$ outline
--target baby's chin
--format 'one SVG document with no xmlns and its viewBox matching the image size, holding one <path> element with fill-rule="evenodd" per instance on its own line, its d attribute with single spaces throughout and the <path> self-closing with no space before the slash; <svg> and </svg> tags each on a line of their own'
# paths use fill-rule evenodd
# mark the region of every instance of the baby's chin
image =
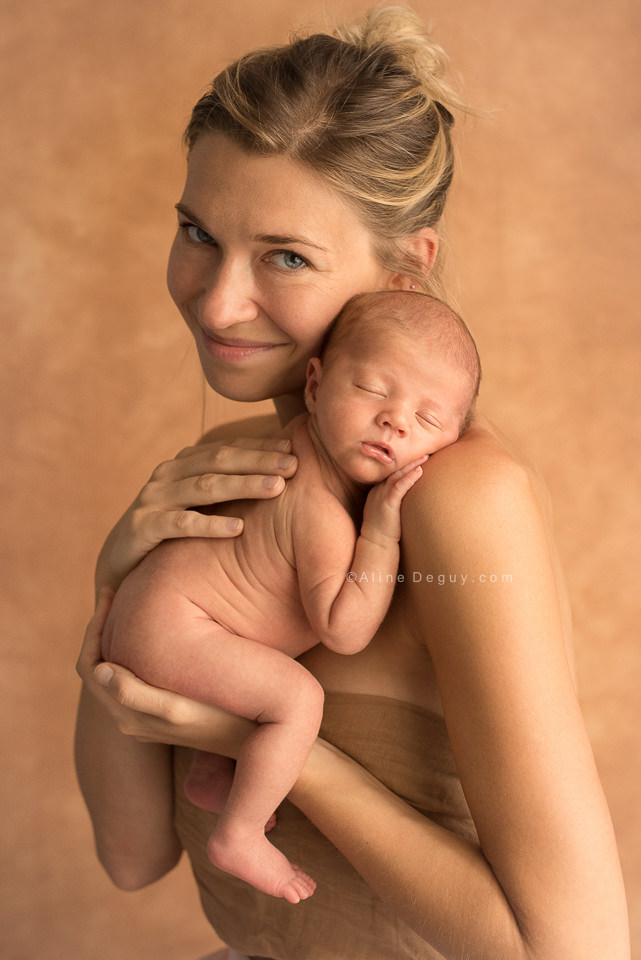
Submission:
<svg viewBox="0 0 641 960">
<path fill-rule="evenodd" d="M 350 464 L 350 469 L 346 471 L 349 478 L 352 482 L 364 487 L 368 487 L 384 481 L 394 472 L 398 469 L 395 463 L 388 465 L 383 464 L 372 458 L 368 458 L 357 464 Z"/>
</svg>

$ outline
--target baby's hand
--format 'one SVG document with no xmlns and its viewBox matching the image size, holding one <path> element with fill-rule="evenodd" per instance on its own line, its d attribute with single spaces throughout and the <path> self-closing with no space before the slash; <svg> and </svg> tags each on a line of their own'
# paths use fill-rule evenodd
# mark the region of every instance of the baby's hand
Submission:
<svg viewBox="0 0 641 960">
<path fill-rule="evenodd" d="M 404 496 L 423 474 L 421 464 L 427 460 L 428 456 L 424 456 L 392 474 L 384 481 L 371 488 L 365 503 L 361 535 L 382 545 L 390 539 L 396 541 L 400 540 L 401 532 L 400 507 Z"/>
</svg>

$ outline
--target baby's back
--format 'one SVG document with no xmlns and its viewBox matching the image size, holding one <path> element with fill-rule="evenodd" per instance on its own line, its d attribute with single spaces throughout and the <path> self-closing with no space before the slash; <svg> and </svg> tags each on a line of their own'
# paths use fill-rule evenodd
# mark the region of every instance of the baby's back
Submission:
<svg viewBox="0 0 641 960">
<path fill-rule="evenodd" d="M 281 495 L 271 500 L 237 501 L 217 508 L 217 512 L 243 517 L 244 530 L 239 537 L 220 539 L 186 539 L 163 541 L 131 572 L 118 591 L 103 636 L 103 656 L 133 669 L 142 678 L 151 674 L 147 668 L 158 655 L 158 639 L 171 630 L 174 635 L 172 650 L 179 654 L 180 633 L 195 619 L 209 618 L 234 634 L 269 645 L 295 658 L 319 642 L 311 629 L 302 604 L 294 557 L 292 526 L 296 511 L 314 509 L 322 489 L 327 493 L 315 453 L 307 440 L 297 451 L 300 466 Z"/>
</svg>

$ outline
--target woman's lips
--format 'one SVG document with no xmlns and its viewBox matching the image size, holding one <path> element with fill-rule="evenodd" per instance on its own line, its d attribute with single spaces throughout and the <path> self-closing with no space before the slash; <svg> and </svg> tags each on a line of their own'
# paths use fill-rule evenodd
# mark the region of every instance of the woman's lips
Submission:
<svg viewBox="0 0 641 960">
<path fill-rule="evenodd" d="M 203 341 L 209 354 L 216 359 L 227 362 L 241 361 L 274 348 L 280 344 L 236 338 L 223 338 L 212 336 L 203 330 Z"/>
<path fill-rule="evenodd" d="M 368 456 L 378 460 L 382 463 L 386 465 L 393 463 L 393 458 L 390 454 L 390 448 L 386 445 L 373 442 L 362 442 L 361 445 L 363 452 Z"/>
</svg>

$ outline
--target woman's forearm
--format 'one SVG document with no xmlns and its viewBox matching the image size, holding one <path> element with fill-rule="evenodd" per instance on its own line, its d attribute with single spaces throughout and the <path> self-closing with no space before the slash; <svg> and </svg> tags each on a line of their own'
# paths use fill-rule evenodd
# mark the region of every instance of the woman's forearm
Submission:
<svg viewBox="0 0 641 960">
<path fill-rule="evenodd" d="M 83 688 L 79 706 L 75 745 L 75 756 L 78 779 L 92 821 L 98 857 L 115 884 L 124 889 L 137 889 L 161 877 L 177 863 L 182 851 L 173 825 L 173 796 L 171 748 L 159 743 L 144 743 L 121 733 L 105 709 L 87 689 Z"/>
<path fill-rule="evenodd" d="M 602 901 L 598 909 L 605 921 L 592 914 L 579 916 L 570 888 L 559 905 L 543 897 L 526 919 L 520 912 L 519 891 L 510 890 L 511 902 L 479 846 L 435 824 L 402 801 L 355 762 L 328 744 L 318 741 L 290 798 L 347 858 L 381 900 L 448 960 L 601 960 L 606 955 L 612 960 L 630 958 L 625 916 L 621 915 L 619 892 L 605 876 L 602 885 L 595 879 Z M 591 936 L 595 923 L 599 933 Z M 587 931 L 577 937 L 577 928 Z"/>
<path fill-rule="evenodd" d="M 568 668 L 556 580 L 550 564 L 550 550 L 529 476 L 490 453 L 485 464 L 477 458 L 462 472 L 454 461 L 465 441 L 453 446 L 428 490 L 409 503 L 403 554 L 408 571 L 425 569 L 425 557 L 453 586 L 409 586 L 405 599 L 431 655 L 456 766 L 480 840 L 478 848 L 421 817 L 350 760 L 329 749 L 314 751 L 293 800 L 356 868 L 373 890 L 448 960 L 630 960 L 626 906 L 613 831 Z M 482 570 L 509 571 L 509 579 L 489 590 L 479 575 Z M 454 574 L 469 571 L 472 579 L 463 589 Z"/>
<path fill-rule="evenodd" d="M 430 821 L 391 792 L 359 765 L 331 746 L 319 741 L 312 752 L 304 772 L 289 797 L 347 858 L 381 900 L 406 923 L 447 959 L 519 960 L 530 957 L 509 904 L 479 847 Z"/>
</svg>

